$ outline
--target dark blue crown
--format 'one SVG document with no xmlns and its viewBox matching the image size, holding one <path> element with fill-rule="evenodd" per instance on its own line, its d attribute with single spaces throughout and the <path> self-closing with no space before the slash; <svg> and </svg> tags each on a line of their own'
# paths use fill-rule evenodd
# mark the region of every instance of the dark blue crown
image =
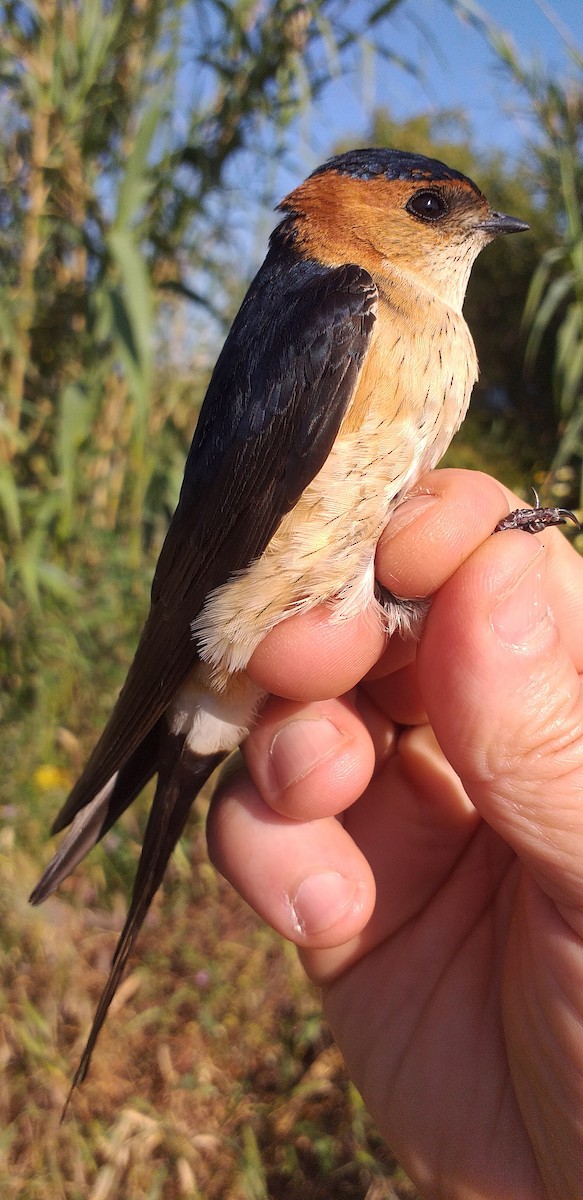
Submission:
<svg viewBox="0 0 583 1200">
<path fill-rule="evenodd" d="M 381 175 L 390 180 L 397 180 L 427 182 L 449 180 L 462 181 L 478 191 L 476 185 L 467 177 L 438 160 L 422 155 L 395 149 L 364 148 L 352 150 L 332 158 L 312 172 L 313 176 L 329 171 L 333 171 L 366 181 Z"/>
</svg>

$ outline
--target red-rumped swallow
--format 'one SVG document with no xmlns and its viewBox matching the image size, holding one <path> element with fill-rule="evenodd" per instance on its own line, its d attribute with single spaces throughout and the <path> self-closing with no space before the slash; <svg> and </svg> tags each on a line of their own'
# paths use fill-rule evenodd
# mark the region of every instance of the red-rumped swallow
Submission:
<svg viewBox="0 0 583 1200">
<path fill-rule="evenodd" d="M 240 308 L 214 370 L 189 451 L 181 493 L 154 575 L 150 611 L 130 670 L 110 720 L 55 823 L 53 832 L 72 826 L 31 896 L 35 905 L 48 897 L 156 774 L 157 781 L 128 915 L 73 1086 L 84 1078 L 101 1027 L 132 947 L 197 793 L 220 762 L 244 740 L 265 697 L 245 672 L 251 655 L 266 633 L 288 616 L 330 601 L 339 619 L 367 609 L 392 633 L 410 624 L 413 609 L 375 587 L 374 562 L 378 536 L 422 473 L 436 466 L 465 415 L 477 371 L 475 348 L 461 309 L 473 260 L 496 235 L 527 230 L 526 223 L 493 210 L 472 180 L 434 159 L 396 150 L 360 149 L 335 157 L 316 170 L 278 205 L 284 217 L 271 236 L 269 251 Z"/>
</svg>

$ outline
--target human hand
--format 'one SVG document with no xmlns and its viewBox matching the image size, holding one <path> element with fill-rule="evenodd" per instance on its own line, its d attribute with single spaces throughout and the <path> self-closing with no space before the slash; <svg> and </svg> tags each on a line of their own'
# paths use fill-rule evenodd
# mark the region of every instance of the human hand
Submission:
<svg viewBox="0 0 583 1200">
<path fill-rule="evenodd" d="M 292 699 L 271 698 L 243 750 L 249 775 L 230 778 L 219 791 L 209 817 L 209 844 L 214 862 L 262 916 L 299 947 L 307 973 L 322 986 L 326 1013 L 356 1085 L 392 1149 L 425 1197 L 452 1200 L 576 1200 L 583 1189 L 583 874 L 583 562 L 556 529 L 531 537 L 519 532 L 489 533 L 517 500 L 487 476 L 445 469 L 425 477 L 420 496 L 404 504 L 380 542 L 376 575 L 393 593 L 415 597 L 435 594 L 419 646 L 393 638 L 385 650 L 382 636 L 365 617 L 336 625 L 324 609 L 288 621 L 274 630 L 252 658 L 252 674 L 268 689 Z"/>
</svg>

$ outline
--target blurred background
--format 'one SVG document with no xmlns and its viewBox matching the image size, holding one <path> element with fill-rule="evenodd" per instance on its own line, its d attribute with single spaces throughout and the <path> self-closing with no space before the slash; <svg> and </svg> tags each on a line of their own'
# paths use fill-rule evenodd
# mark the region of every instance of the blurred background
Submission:
<svg viewBox="0 0 583 1200">
<path fill-rule="evenodd" d="M 61 1110 L 115 943 L 137 859 L 144 809 L 139 807 L 41 911 L 30 910 L 26 897 L 48 855 L 47 832 L 122 683 L 146 611 L 152 572 L 177 495 L 197 412 L 222 339 L 266 247 L 276 201 L 328 155 L 351 146 L 386 145 L 431 154 L 472 176 L 496 207 L 529 221 L 531 233 L 493 245 L 474 267 L 465 309 L 482 367 L 470 414 L 448 455 L 448 463 L 492 472 L 527 498 L 534 483 L 544 499 L 581 509 L 583 440 L 583 65 L 580 0 L 489 0 L 481 7 L 469 0 L 54 0 L 0 4 L 0 754 L 0 1064 L 0 1185 L 3 1197 L 112 1199 L 118 1197 L 351 1198 L 414 1197 L 414 1190 L 381 1142 L 348 1080 L 319 1013 L 318 995 L 303 982 L 294 953 L 261 926 L 206 864 L 202 818 L 194 819 L 141 939 L 139 954 L 115 1002 L 87 1081 L 60 1127 Z"/>
</svg>

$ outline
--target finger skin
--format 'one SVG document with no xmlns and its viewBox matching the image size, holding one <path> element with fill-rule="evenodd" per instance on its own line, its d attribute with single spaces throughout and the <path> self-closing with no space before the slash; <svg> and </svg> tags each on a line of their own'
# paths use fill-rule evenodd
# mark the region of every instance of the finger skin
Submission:
<svg viewBox="0 0 583 1200">
<path fill-rule="evenodd" d="M 248 666 L 248 673 L 261 688 L 278 696 L 301 701 L 325 699 L 346 694 L 372 668 L 385 648 L 385 638 L 380 622 L 371 621 L 367 613 L 338 623 L 332 620 L 332 607 L 321 605 L 304 614 L 290 617 L 276 626 L 255 651 Z M 298 658 L 298 645 L 301 650 Z"/>
<path fill-rule="evenodd" d="M 260 793 L 273 810 L 296 820 L 315 819 L 341 813 L 367 788 L 375 767 L 375 746 L 350 695 L 335 700 L 315 702 L 298 707 L 297 703 L 273 697 L 267 703 L 255 735 L 244 748 L 245 760 Z M 383 745 L 383 753 L 389 753 L 395 738 L 389 734 Z M 297 744 L 302 746 L 301 761 L 298 765 Z"/>
<path fill-rule="evenodd" d="M 330 817 L 303 823 L 275 814 L 246 775 L 242 774 L 215 793 L 209 814 L 207 833 L 211 860 L 241 893 L 252 907 L 282 935 L 297 943 L 323 947 L 341 945 L 354 939 L 370 919 L 375 903 L 375 886 L 370 866 L 340 822 Z"/>
<path fill-rule="evenodd" d="M 549 1197 L 578 1197 L 583 1169 L 583 941 L 583 701 L 580 677 L 573 657 L 580 658 L 581 601 L 576 606 L 570 576 L 579 577 L 579 565 L 560 548 L 555 554 L 565 568 L 562 592 L 552 552 L 517 533 L 503 534 L 484 544 L 438 594 L 418 654 L 418 677 L 427 711 L 441 745 L 483 818 L 516 854 L 520 869 L 515 908 L 509 927 L 501 980 L 502 1012 L 509 1063 L 520 1109 Z M 580 645 L 573 637 L 573 618 Z"/>
<path fill-rule="evenodd" d="M 427 622 L 417 658 L 418 681 L 426 709 L 441 746 L 483 819 L 418 921 L 410 918 L 346 971 L 328 975 L 324 1006 L 351 1073 L 400 1158 L 425 1195 L 578 1199 L 583 1169 L 583 961 L 582 881 L 583 709 L 579 676 L 552 610 L 558 583 L 545 572 L 551 554 L 542 544 L 519 533 L 499 535 L 480 546 L 438 593 Z M 478 1113 L 498 1113 L 497 1129 L 475 1131 L 476 1156 L 464 1163 L 455 1156 Z M 317 978 L 332 958 L 329 951 L 310 950 L 302 956 Z M 408 1102 L 414 1079 L 425 1079 L 425 1107 Z M 372 977 L 385 982 L 382 1006 L 371 1000 Z M 471 1085 L 472 1063 L 487 1044 L 490 1049 Z M 464 1082 L 463 1130 L 461 1101 L 454 1084 L 457 1073 Z M 565 555 L 565 565 L 577 577 L 580 565 Z M 490 1148 L 487 1164 L 480 1153 L 487 1141 Z"/>
<path fill-rule="evenodd" d="M 583 907 L 583 883 L 580 866 L 583 854 L 583 811 L 577 790 L 583 786 L 583 703 L 578 673 L 562 637 L 549 599 L 547 550 L 538 540 L 520 532 L 505 532 L 487 541 L 437 595 L 418 654 L 418 679 L 429 717 L 443 750 L 484 818 L 512 847 L 540 885 L 558 903 Z"/>
</svg>

